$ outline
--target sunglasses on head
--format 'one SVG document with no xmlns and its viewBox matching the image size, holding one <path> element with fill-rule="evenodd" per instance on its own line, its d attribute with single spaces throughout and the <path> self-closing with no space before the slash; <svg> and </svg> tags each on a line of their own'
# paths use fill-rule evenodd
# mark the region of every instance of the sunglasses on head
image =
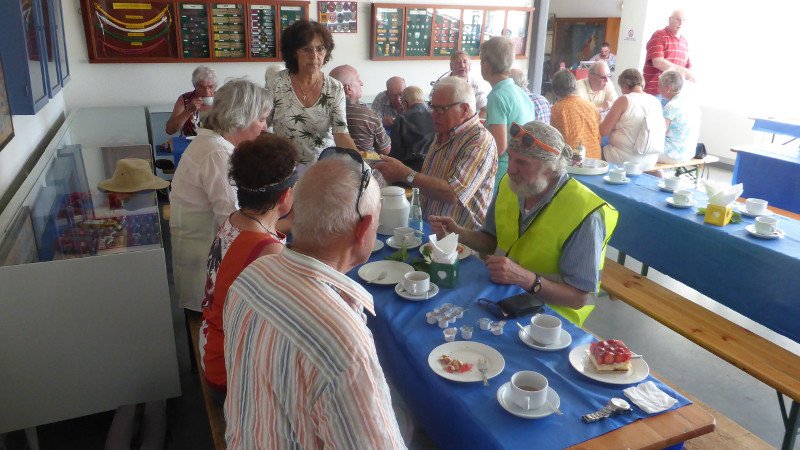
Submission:
<svg viewBox="0 0 800 450">
<path fill-rule="evenodd" d="M 512 138 L 518 138 L 525 148 L 531 148 L 535 146 L 543 150 L 547 151 L 556 155 L 560 155 L 560 152 L 537 138 L 521 126 L 513 121 L 509 131 Z"/>
<path fill-rule="evenodd" d="M 361 155 L 356 151 L 352 149 L 340 147 L 328 147 L 321 152 L 317 160 L 322 160 L 333 155 L 345 155 L 351 158 L 361 166 L 362 170 L 362 174 L 356 201 L 356 211 L 360 220 L 363 218 L 359 208 L 360 199 L 368 185 L 371 177 L 371 171 L 364 161 Z"/>
</svg>

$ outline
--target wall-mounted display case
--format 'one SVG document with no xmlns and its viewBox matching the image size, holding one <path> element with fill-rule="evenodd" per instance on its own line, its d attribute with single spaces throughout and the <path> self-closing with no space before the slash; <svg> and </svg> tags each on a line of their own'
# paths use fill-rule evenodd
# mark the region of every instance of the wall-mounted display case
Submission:
<svg viewBox="0 0 800 450">
<path fill-rule="evenodd" d="M 528 52 L 528 39 L 531 28 L 532 8 L 504 8 L 484 6 L 429 5 L 423 4 L 394 4 L 372 3 L 372 29 L 370 47 L 371 60 L 416 59 L 446 59 L 458 50 L 462 50 L 472 57 L 479 57 L 480 43 L 494 36 L 504 36 L 514 40 L 516 58 L 525 58 Z"/>
<path fill-rule="evenodd" d="M 97 188 L 97 183 L 112 176 L 118 158 L 136 155 L 150 157 L 144 107 L 123 108 L 85 108 L 71 113 L 0 216 L 0 331 L 0 340 L 3 344 L 3 362 L 0 366 L 0 382 L 15 389 L 0 389 L 0 433 L 114 409 L 119 406 L 179 396 L 180 390 L 172 317 L 158 209 L 152 191 L 116 203 L 112 195 Z"/>
<path fill-rule="evenodd" d="M 225 3 L 203 0 L 185 3 L 173 0 L 157 2 L 116 2 L 112 0 L 81 0 L 85 34 L 90 62 L 151 62 L 254 61 L 280 60 L 280 33 L 297 20 L 309 17 L 309 1 L 255 0 L 251 2 L 235 0 Z"/>
</svg>

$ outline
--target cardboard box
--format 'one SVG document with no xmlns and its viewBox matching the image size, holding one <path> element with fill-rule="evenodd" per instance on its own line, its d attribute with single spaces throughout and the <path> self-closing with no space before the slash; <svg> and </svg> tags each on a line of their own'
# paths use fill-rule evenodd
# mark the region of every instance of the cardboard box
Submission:
<svg viewBox="0 0 800 450">
<path fill-rule="evenodd" d="M 435 283 L 437 286 L 445 288 L 453 288 L 457 285 L 459 274 L 459 261 L 457 258 L 454 264 L 446 264 L 431 262 L 428 268 L 428 272 L 431 278 L 431 282 Z"/>
<path fill-rule="evenodd" d="M 709 204 L 706 208 L 704 222 L 714 225 L 721 226 L 727 225 L 730 221 L 732 216 L 732 205 L 722 206 Z"/>
</svg>

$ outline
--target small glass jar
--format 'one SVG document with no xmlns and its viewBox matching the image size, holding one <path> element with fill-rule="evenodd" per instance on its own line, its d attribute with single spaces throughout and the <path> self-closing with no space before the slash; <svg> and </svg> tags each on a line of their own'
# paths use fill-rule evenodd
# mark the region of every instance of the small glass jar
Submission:
<svg viewBox="0 0 800 450">
<path fill-rule="evenodd" d="M 470 340 L 472 336 L 473 331 L 473 327 L 468 325 L 464 325 L 460 327 L 461 337 L 466 340 Z"/>
<path fill-rule="evenodd" d="M 498 336 L 503 334 L 504 326 L 505 325 L 505 321 L 500 321 L 498 322 L 492 322 L 490 326 L 490 327 L 492 334 L 496 335 Z"/>
<path fill-rule="evenodd" d="M 491 319 L 485 317 L 478 320 L 478 324 L 480 329 L 483 330 L 489 330 L 490 328 L 490 324 L 492 323 Z"/>
<path fill-rule="evenodd" d="M 454 341 L 456 337 L 457 330 L 455 327 L 451 327 L 443 330 L 443 332 L 444 338 L 446 342 L 452 342 Z"/>
</svg>

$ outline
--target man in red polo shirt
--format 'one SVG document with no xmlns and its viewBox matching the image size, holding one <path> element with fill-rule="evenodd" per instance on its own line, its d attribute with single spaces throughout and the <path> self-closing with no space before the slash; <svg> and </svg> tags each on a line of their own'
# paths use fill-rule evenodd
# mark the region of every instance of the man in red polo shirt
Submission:
<svg viewBox="0 0 800 450">
<path fill-rule="evenodd" d="M 681 72 L 686 80 L 693 81 L 694 77 L 690 69 L 691 65 L 688 52 L 688 44 L 685 37 L 681 36 L 681 30 L 686 21 L 685 14 L 683 10 L 675 10 L 670 17 L 668 26 L 655 32 L 647 43 L 646 59 L 643 70 L 645 85 L 645 92 L 654 95 L 659 95 L 659 77 L 662 72 L 672 69 Z"/>
</svg>

